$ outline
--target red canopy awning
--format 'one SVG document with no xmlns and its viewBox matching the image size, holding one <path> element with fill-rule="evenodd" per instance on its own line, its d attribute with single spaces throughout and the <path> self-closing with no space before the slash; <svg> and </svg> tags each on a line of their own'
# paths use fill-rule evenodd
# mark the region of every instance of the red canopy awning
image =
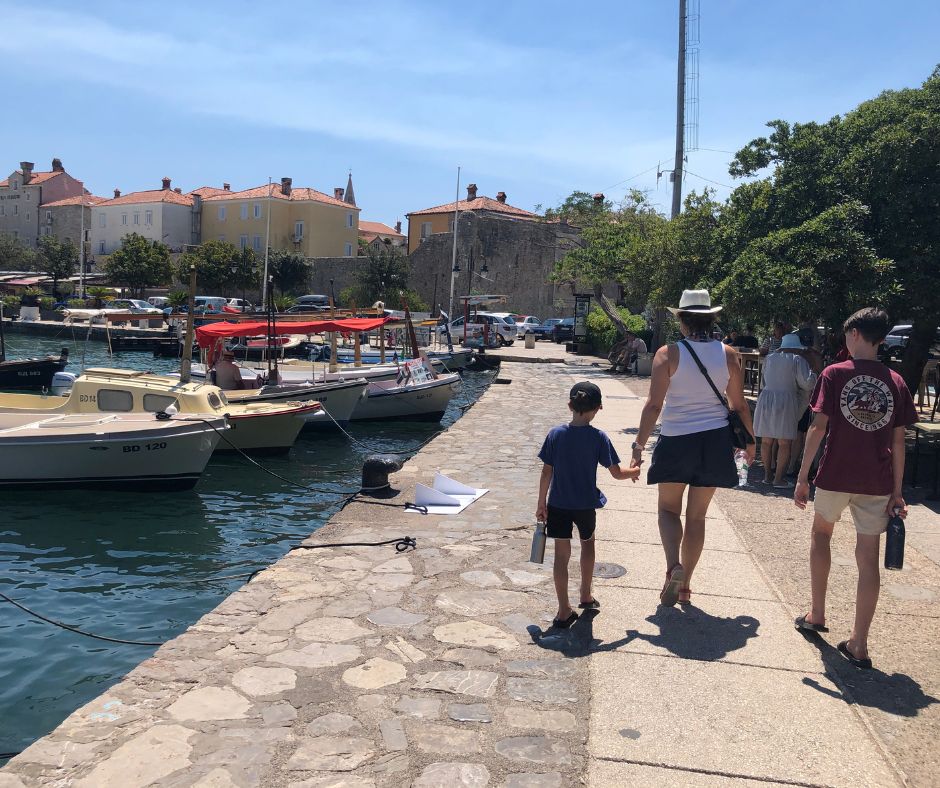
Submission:
<svg viewBox="0 0 940 788">
<path fill-rule="evenodd" d="M 293 334 L 317 334 L 327 332 L 361 332 L 374 330 L 393 320 L 383 316 L 382 318 L 351 318 L 294 322 L 283 321 L 274 323 L 273 330 L 274 335 Z M 208 348 L 218 341 L 228 337 L 262 336 L 268 334 L 268 323 L 260 322 L 218 322 L 208 325 L 197 327 L 195 331 L 198 344 L 203 348 Z"/>
</svg>

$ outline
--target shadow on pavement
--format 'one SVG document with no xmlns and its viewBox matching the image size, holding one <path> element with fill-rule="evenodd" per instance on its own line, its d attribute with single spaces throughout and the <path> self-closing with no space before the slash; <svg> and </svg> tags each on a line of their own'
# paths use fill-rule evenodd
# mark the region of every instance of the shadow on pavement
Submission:
<svg viewBox="0 0 940 788">
<path fill-rule="evenodd" d="M 698 608 L 689 606 L 685 609 L 661 607 L 645 620 L 658 626 L 661 632 L 657 635 L 651 635 L 628 629 L 625 637 L 614 641 L 606 642 L 595 638 L 593 632 L 593 619 L 601 611 L 586 611 L 569 630 L 548 629 L 544 632 L 535 626 L 528 628 L 533 641 L 542 648 L 557 651 L 571 658 L 583 657 L 591 653 L 615 650 L 635 640 L 642 640 L 682 658 L 703 661 L 714 661 L 724 658 L 730 653 L 744 647 L 749 639 L 757 636 L 760 622 L 752 616 L 723 617 L 711 615 Z"/>
<path fill-rule="evenodd" d="M 900 673 L 888 674 L 876 668 L 869 670 L 860 670 L 851 665 L 834 647 L 815 633 L 801 632 L 809 643 L 816 647 L 825 666 L 827 675 L 838 678 L 839 684 L 848 688 L 851 694 L 851 700 L 859 705 L 879 709 L 895 716 L 914 717 L 922 710 L 940 700 L 923 692 L 921 685 L 908 675 Z M 850 700 L 808 677 L 803 679 L 803 683 L 825 694 L 845 700 Z"/>
</svg>

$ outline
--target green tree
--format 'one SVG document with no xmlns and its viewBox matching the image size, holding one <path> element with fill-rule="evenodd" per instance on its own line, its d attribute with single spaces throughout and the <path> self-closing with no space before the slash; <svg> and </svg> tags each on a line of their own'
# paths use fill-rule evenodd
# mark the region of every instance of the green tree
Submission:
<svg viewBox="0 0 940 788">
<path fill-rule="evenodd" d="M 130 290 L 133 297 L 140 297 L 146 288 L 167 284 L 171 278 L 169 247 L 158 241 L 152 241 L 136 233 L 132 233 L 122 238 L 121 247 L 109 256 L 104 267 L 111 283 L 126 285 Z"/>
<path fill-rule="evenodd" d="M 66 279 L 74 274 L 78 264 L 78 248 L 69 241 L 61 241 L 53 235 L 39 237 L 38 243 L 38 253 L 35 258 L 36 271 L 37 270 L 52 278 L 52 294 L 54 298 L 58 297 L 58 283 L 60 279 Z"/>
<path fill-rule="evenodd" d="M 36 253 L 17 239 L 5 234 L 0 234 L 0 270 L 16 270 L 27 271 L 36 270 Z"/>
<path fill-rule="evenodd" d="M 188 288 L 190 277 L 190 267 L 194 265 L 196 269 L 197 287 L 199 291 L 212 293 L 226 290 L 231 286 L 235 275 L 232 269 L 237 267 L 242 254 L 232 243 L 216 240 L 205 241 L 195 248 L 179 257 L 173 271 L 175 278 Z"/>
<path fill-rule="evenodd" d="M 415 291 L 409 288 L 410 272 L 410 265 L 407 258 L 399 251 L 393 248 L 376 251 L 370 247 L 356 275 L 356 284 L 344 291 L 344 299 L 349 302 L 354 302 L 359 306 L 367 307 L 379 301 L 383 302 L 388 309 L 402 309 L 406 303 L 411 311 L 428 311 L 428 305 Z"/>
<path fill-rule="evenodd" d="M 280 291 L 281 295 L 296 294 L 306 287 L 310 274 L 310 265 L 302 255 L 290 252 L 275 250 L 270 250 L 268 261 L 268 272 L 275 290 Z"/>
</svg>

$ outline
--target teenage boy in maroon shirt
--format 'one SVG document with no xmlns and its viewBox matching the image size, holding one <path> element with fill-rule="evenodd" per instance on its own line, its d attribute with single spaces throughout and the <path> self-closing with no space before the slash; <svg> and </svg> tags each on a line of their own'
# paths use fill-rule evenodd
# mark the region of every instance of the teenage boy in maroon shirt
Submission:
<svg viewBox="0 0 940 788">
<path fill-rule="evenodd" d="M 907 509 L 902 494 L 905 454 L 905 427 L 917 421 L 912 398 L 902 378 L 877 359 L 877 352 L 891 325 L 884 310 L 865 308 L 852 315 L 842 326 L 850 359 L 827 367 L 820 376 L 810 404 L 815 418 L 809 431 L 794 496 L 795 506 L 805 509 L 809 496 L 808 472 L 828 426 L 829 435 L 815 480 L 816 490 L 810 555 L 812 610 L 794 621 L 798 629 L 825 633 L 825 601 L 831 562 L 830 543 L 834 525 L 849 507 L 857 532 L 856 559 L 859 573 L 854 627 L 848 640 L 839 643 L 838 649 L 856 668 L 871 669 L 867 640 L 880 590 L 879 552 L 881 535 L 893 510 L 906 517 Z"/>
</svg>

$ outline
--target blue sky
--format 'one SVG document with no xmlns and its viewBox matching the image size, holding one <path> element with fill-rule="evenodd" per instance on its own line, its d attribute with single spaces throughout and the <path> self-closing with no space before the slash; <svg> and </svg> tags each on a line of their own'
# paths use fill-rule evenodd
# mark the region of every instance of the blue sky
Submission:
<svg viewBox="0 0 940 788">
<path fill-rule="evenodd" d="M 0 171 L 6 174 L 28 159 L 44 170 L 55 155 L 97 195 L 159 187 L 163 175 L 185 190 L 228 181 L 236 190 L 289 176 L 295 184 L 333 193 L 351 168 L 362 218 L 393 223 L 407 212 L 453 200 L 457 164 L 462 166 L 462 183 L 476 182 L 482 195 L 507 191 L 509 202 L 525 209 L 558 204 L 573 190 L 601 191 L 617 201 L 631 187 L 650 190 L 653 201 L 669 210 L 668 177 L 656 186 L 656 164 L 669 168 L 674 148 L 675 69 L 678 0 L 603 0 L 577 5 L 552 0 L 457 3 L 427 2 L 175 2 L 151 3 L 0 0 L 5 123 L 0 124 Z M 857 0 L 701 0 L 699 150 L 689 155 L 687 186 L 699 190 L 711 181 L 729 185 L 728 154 L 762 132 L 768 119 L 825 120 L 888 88 L 920 85 L 939 61 L 940 2 L 907 0 L 902 4 Z"/>
</svg>

